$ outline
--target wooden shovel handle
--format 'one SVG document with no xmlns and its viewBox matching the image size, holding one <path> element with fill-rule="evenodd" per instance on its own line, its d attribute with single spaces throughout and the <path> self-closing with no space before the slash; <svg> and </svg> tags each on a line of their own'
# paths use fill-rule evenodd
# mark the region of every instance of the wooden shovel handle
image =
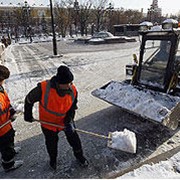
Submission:
<svg viewBox="0 0 180 180">
<path fill-rule="evenodd" d="M 83 133 L 87 134 L 101 138 L 108 139 L 112 139 L 110 137 L 98 134 L 91 132 L 90 132 L 83 130 L 75 128 L 75 130 L 81 133 Z M 47 122 L 40 120 L 34 119 L 34 121 L 45 124 L 50 125 L 56 127 L 63 128 L 63 129 L 66 127 L 58 125 L 53 123 Z"/>
<path fill-rule="evenodd" d="M 34 119 L 32 120 L 43 124 L 50 125 L 55 127 L 62 128 L 64 129 L 65 127 L 60 125 L 48 122 L 40 120 Z"/>
<path fill-rule="evenodd" d="M 75 128 L 76 131 L 87 134 L 101 138 L 108 139 L 112 139 L 107 136 L 102 135 L 91 132 L 90 132 L 83 130 Z"/>
</svg>

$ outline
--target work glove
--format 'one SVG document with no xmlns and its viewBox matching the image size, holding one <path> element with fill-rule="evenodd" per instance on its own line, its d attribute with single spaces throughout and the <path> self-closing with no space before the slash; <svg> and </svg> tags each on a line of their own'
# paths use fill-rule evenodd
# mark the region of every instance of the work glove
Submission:
<svg viewBox="0 0 180 180">
<path fill-rule="evenodd" d="M 10 110 L 10 116 L 13 116 L 16 112 L 16 111 L 10 104 L 9 112 Z"/>
<path fill-rule="evenodd" d="M 11 122 L 14 122 L 16 119 L 18 115 L 16 114 L 15 114 L 11 116 L 10 117 Z"/>
<path fill-rule="evenodd" d="M 9 109 L 10 113 L 10 118 L 9 118 L 12 122 L 16 120 L 17 116 L 16 111 L 11 105 Z"/>
</svg>

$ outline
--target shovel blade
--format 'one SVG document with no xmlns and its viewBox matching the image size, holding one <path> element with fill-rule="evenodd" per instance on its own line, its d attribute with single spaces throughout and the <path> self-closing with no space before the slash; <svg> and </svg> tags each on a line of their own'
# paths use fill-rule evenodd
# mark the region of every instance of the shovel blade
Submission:
<svg viewBox="0 0 180 180">
<path fill-rule="evenodd" d="M 126 129 L 125 128 L 123 132 L 120 132 L 116 131 L 112 133 L 113 132 L 109 132 L 108 136 L 109 138 L 107 144 L 108 147 L 116 150 L 119 150 L 131 153 L 136 153 L 137 140 L 136 139 L 135 133 Z"/>
</svg>

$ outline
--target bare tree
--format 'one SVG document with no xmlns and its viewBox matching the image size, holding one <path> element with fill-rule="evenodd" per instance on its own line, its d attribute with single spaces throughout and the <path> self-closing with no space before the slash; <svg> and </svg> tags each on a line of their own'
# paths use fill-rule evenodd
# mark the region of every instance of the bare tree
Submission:
<svg viewBox="0 0 180 180">
<path fill-rule="evenodd" d="M 0 14 L 0 18 L 1 30 L 1 34 L 3 32 L 4 26 L 3 27 L 4 20 L 3 15 L 4 13 L 1 9 Z"/>
<path fill-rule="evenodd" d="M 93 6 L 94 10 L 93 12 L 95 16 L 95 21 L 96 31 L 98 32 L 103 29 L 104 21 L 104 17 L 106 10 L 106 5 L 108 4 L 108 0 L 95 0 L 97 1 L 93 1 Z"/>
<path fill-rule="evenodd" d="M 118 9 L 115 10 L 115 15 L 114 19 L 115 23 L 114 24 L 118 25 L 119 24 L 123 24 L 127 23 L 127 21 L 124 16 L 124 9 L 122 8 Z"/>
<path fill-rule="evenodd" d="M 59 29 L 62 36 L 63 37 L 65 37 L 68 29 L 69 29 L 69 33 L 71 37 L 72 35 L 72 27 L 74 16 L 74 11 L 73 7 L 74 1 L 72 0 L 60 0 L 60 1 L 55 3 L 55 10 L 56 22 L 58 26 L 58 30 Z"/>
<path fill-rule="evenodd" d="M 66 2 L 64 1 L 60 1 L 62 2 L 56 2 L 55 5 L 55 9 L 54 11 L 56 19 L 56 24 L 58 28 L 55 28 L 59 30 L 63 38 L 64 37 L 66 36 L 66 33 L 68 25 L 68 12 L 66 8 Z"/>
<path fill-rule="evenodd" d="M 80 4 L 79 11 L 79 16 L 80 30 L 82 37 L 85 33 L 87 36 L 87 28 L 89 21 L 91 13 L 91 10 L 92 4 L 91 0 L 86 0 L 88 1 L 84 1 L 84 2 L 81 6 Z"/>
<path fill-rule="evenodd" d="M 136 10 L 129 9 L 125 11 L 124 14 L 126 18 L 126 23 L 133 24 L 140 23 L 140 19 L 142 19 L 142 13 Z"/>
<path fill-rule="evenodd" d="M 74 11 L 73 7 L 74 3 L 73 0 L 67 0 L 67 4 L 68 16 L 68 20 L 69 24 L 68 22 L 69 30 L 69 34 L 72 38 L 72 27 L 74 15 L 73 13 Z"/>
<path fill-rule="evenodd" d="M 14 15 L 13 19 L 14 23 L 14 29 L 15 41 L 17 42 L 19 39 L 20 34 L 24 33 L 23 32 L 23 27 L 24 29 L 23 24 L 23 12 L 22 7 L 17 7 L 15 8 L 14 9 Z"/>
</svg>

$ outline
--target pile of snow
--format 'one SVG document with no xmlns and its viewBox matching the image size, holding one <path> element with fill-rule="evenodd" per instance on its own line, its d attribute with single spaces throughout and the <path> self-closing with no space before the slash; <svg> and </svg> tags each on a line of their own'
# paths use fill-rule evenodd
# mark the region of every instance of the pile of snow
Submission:
<svg viewBox="0 0 180 180">
<path fill-rule="evenodd" d="M 168 24 L 178 24 L 178 21 L 174 19 L 167 19 L 163 21 L 163 24 L 167 23 Z"/>
<path fill-rule="evenodd" d="M 162 25 L 155 25 L 157 26 L 153 26 L 150 30 L 151 31 L 162 31 Z"/>
<path fill-rule="evenodd" d="M 175 96 L 173 96 L 173 97 L 169 95 L 164 93 L 156 92 L 149 90 L 140 90 L 129 84 L 118 82 L 116 82 L 112 81 L 105 89 L 101 88 L 96 90 L 92 92 L 93 95 L 124 109 L 135 113 L 145 118 L 153 120 L 158 122 L 161 123 L 165 118 L 167 116 L 171 113 L 172 108 L 173 108 L 180 102 L 180 98 Z"/>
<path fill-rule="evenodd" d="M 140 23 L 140 26 L 153 26 L 153 24 L 152 23 L 148 21 L 143 21 L 145 22 Z"/>
<path fill-rule="evenodd" d="M 23 113 L 24 111 L 24 101 L 20 102 L 12 102 L 13 108 L 15 109 L 17 113 Z"/>
<path fill-rule="evenodd" d="M 108 146 L 109 147 L 115 149 L 120 150 L 131 153 L 136 153 L 137 140 L 136 139 L 135 133 L 126 129 L 123 130 L 125 131 L 120 132 L 116 131 L 112 133 L 111 134 L 111 141 L 109 141 Z"/>
<path fill-rule="evenodd" d="M 141 167 L 135 170 L 125 174 L 122 176 L 118 177 L 118 179 L 133 179 L 131 178 L 140 179 L 146 179 L 150 178 L 151 179 L 155 178 L 170 179 L 179 179 L 180 177 L 180 152 L 176 154 L 168 160 L 159 162 L 159 163 L 151 165 L 144 165 Z"/>
</svg>

